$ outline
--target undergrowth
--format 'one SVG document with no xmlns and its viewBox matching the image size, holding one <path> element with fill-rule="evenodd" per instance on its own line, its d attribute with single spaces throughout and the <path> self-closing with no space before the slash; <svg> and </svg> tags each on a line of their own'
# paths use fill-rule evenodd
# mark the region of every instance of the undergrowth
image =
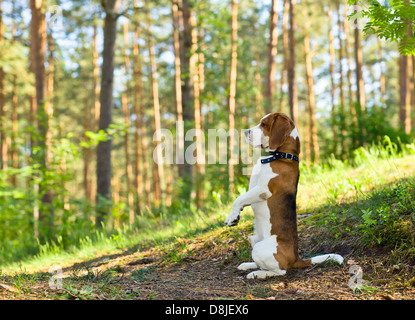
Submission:
<svg viewBox="0 0 415 320">
<path fill-rule="evenodd" d="M 299 223 L 315 227 L 315 235 L 339 241 L 352 241 L 356 246 L 367 247 L 378 245 L 385 246 L 406 257 L 414 259 L 414 206 L 415 144 L 392 143 L 386 136 L 382 141 L 369 147 L 356 150 L 353 159 L 342 161 L 331 158 L 322 164 L 306 167 L 302 165 L 297 200 L 297 211 L 300 216 L 307 216 Z M 38 268 L 56 263 L 63 264 L 78 260 L 88 259 L 100 255 L 119 252 L 132 252 L 156 245 L 164 250 L 171 261 L 180 261 L 191 256 L 193 250 L 188 241 L 180 242 L 177 238 L 190 239 L 199 234 L 218 229 L 233 233 L 234 240 L 240 238 L 235 231 L 231 231 L 222 223 L 230 211 L 232 202 L 222 200 L 219 193 L 213 193 L 204 210 L 197 210 L 193 207 L 183 206 L 175 209 L 173 213 L 167 208 L 139 216 L 132 227 L 125 225 L 110 233 L 103 231 L 95 231 L 68 245 L 59 235 L 56 240 L 43 243 L 38 242 L 32 255 L 16 262 L 5 258 L 0 252 L 0 265 L 4 269 L 17 270 L 23 266 Z M 249 246 L 244 245 L 238 246 L 239 242 L 235 240 L 233 247 L 242 260 L 249 257 Z M 251 221 L 248 225 L 252 226 L 252 215 L 246 215 L 247 208 L 241 218 Z M 234 197 L 246 190 L 246 185 L 240 185 Z M 230 243 L 220 243 L 218 249 Z"/>
</svg>

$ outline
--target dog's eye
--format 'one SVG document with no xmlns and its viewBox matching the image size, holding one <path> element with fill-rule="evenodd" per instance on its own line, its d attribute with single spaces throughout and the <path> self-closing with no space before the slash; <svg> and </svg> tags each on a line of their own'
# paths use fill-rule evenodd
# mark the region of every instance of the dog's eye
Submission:
<svg viewBox="0 0 415 320">
<path fill-rule="evenodd" d="M 263 123 L 259 124 L 262 126 L 260 127 L 265 127 L 265 124 Z"/>
</svg>

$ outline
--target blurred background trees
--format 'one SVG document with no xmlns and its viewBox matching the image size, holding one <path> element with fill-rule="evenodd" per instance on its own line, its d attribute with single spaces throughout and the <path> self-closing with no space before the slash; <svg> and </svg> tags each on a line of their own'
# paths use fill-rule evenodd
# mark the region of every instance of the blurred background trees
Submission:
<svg viewBox="0 0 415 320">
<path fill-rule="evenodd" d="M 182 161 L 184 152 L 196 142 L 194 153 L 199 160 L 207 155 L 198 135 L 210 129 L 240 130 L 255 125 L 265 113 L 282 111 L 293 117 L 299 128 L 302 144 L 301 160 L 303 164 L 324 163 L 331 155 L 342 160 L 348 160 L 356 148 L 379 142 L 386 134 L 394 141 L 408 142 L 413 136 L 415 124 L 414 56 L 410 45 L 414 35 L 406 29 L 403 41 L 397 32 L 385 40 L 362 30 L 365 25 L 347 17 L 357 8 L 337 0 L 322 3 L 287 0 L 232 0 L 226 1 L 162 0 L 158 1 L 106 0 L 71 1 L 67 0 L 2 0 L 0 15 L 0 241 L 15 241 L 15 245 L 35 248 L 36 241 L 43 242 L 60 238 L 63 243 L 73 243 L 102 223 L 105 230 L 112 230 L 124 224 L 133 225 L 137 215 L 169 213 L 173 215 L 176 211 L 201 209 L 212 200 L 212 191 L 220 193 L 224 201 L 233 197 L 238 185 L 247 185 L 247 176 L 241 174 L 244 166 L 228 154 L 228 164 L 207 164 L 200 161 L 193 165 Z M 160 128 L 166 128 L 179 138 L 175 143 L 175 164 L 157 164 L 154 160 L 163 156 L 160 152 L 153 153 L 160 137 L 153 135 Z M 366 30 L 385 36 L 374 17 Z M 185 134 L 195 128 L 197 133 L 192 142 Z M 405 13 L 408 3 L 398 7 Z M 229 144 L 238 139 L 230 134 Z M 379 11 L 368 11 L 377 18 Z"/>
</svg>

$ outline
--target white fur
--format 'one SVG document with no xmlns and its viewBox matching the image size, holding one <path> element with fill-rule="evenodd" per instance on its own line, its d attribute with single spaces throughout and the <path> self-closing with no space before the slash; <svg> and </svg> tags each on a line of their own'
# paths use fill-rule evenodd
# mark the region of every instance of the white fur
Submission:
<svg viewBox="0 0 415 320">
<path fill-rule="evenodd" d="M 277 254 L 277 250 L 278 244 L 276 235 L 272 235 L 257 243 L 253 246 L 252 257 L 256 264 L 261 270 L 252 272 L 247 276 L 248 279 L 257 278 L 265 278 L 271 276 L 281 275 L 285 275 L 286 271 L 279 268 L 279 264 L 275 258 L 275 254 Z"/>
<path fill-rule="evenodd" d="M 272 114 L 270 113 L 269 113 L 266 115 L 262 118 L 261 118 L 260 122 L 266 118 L 270 115 Z"/>
<path fill-rule="evenodd" d="M 238 270 L 240 270 L 244 271 L 254 269 L 258 269 L 258 267 L 256 263 L 254 262 L 245 262 L 247 263 L 243 263 L 238 266 Z"/>
<path fill-rule="evenodd" d="M 291 137 L 295 140 L 297 137 L 299 140 L 299 133 L 297 127 L 296 127 L 291 131 L 290 136 Z"/>
<path fill-rule="evenodd" d="M 261 121 L 266 118 L 272 114 L 268 114 L 262 118 L 259 124 L 245 131 L 246 136 L 245 136 L 248 143 L 249 144 L 255 148 L 261 147 L 266 148 L 270 147 L 269 146 L 269 136 L 265 136 L 260 126 Z"/>
<path fill-rule="evenodd" d="M 265 219 L 268 219 L 269 229 L 270 230 L 269 214 L 269 210 L 266 205 L 266 201 L 272 194 L 268 188 L 268 184 L 271 179 L 277 176 L 277 174 L 273 173 L 270 165 L 266 164 L 262 165 L 259 158 L 257 163 L 254 167 L 250 182 L 249 190 L 244 194 L 240 196 L 234 201 L 231 213 L 225 221 L 229 226 L 233 225 L 235 221 L 239 219 L 240 212 L 244 207 L 252 205 L 261 202 L 265 202 L 265 206 L 260 204 L 259 207 L 265 207 L 268 212 L 262 213 L 263 214 L 258 213 L 260 216 L 265 214 Z M 255 205 L 253 208 L 255 215 Z"/>
<path fill-rule="evenodd" d="M 232 212 L 225 221 L 228 225 L 232 225 L 239 219 L 240 211 L 246 206 L 251 205 L 255 215 L 254 222 L 254 235 L 247 238 L 253 247 L 252 256 L 254 262 L 244 263 L 237 268 L 243 270 L 255 269 L 260 268 L 261 270 L 255 271 L 248 274 L 247 278 L 251 279 L 256 278 L 265 278 L 270 276 L 283 275 L 287 272 L 279 268 L 279 265 L 274 256 L 277 252 L 277 248 L 278 244 L 276 235 L 271 235 L 270 211 L 266 200 L 272 195 L 268 188 L 268 184 L 270 180 L 278 175 L 272 171 L 270 164 L 261 164 L 260 158 L 253 169 L 248 192 L 238 197 L 234 202 Z"/>
<path fill-rule="evenodd" d="M 261 164 L 260 158 L 253 168 L 250 180 L 248 192 L 238 197 L 234 202 L 231 213 L 224 222 L 230 226 L 234 225 L 239 221 L 240 213 L 244 207 L 251 205 L 254 212 L 254 235 L 247 237 L 252 247 L 252 257 L 255 262 L 246 262 L 238 266 L 239 270 L 261 269 L 252 272 L 247 275 L 248 280 L 256 278 L 262 279 L 273 276 L 286 275 L 286 270 L 281 270 L 278 262 L 275 258 L 278 246 L 277 235 L 271 235 L 271 230 L 270 211 L 267 203 L 267 199 L 272 196 L 268 186 L 270 180 L 279 175 L 273 172 L 269 163 Z M 269 151 L 269 137 L 264 135 L 259 124 L 245 132 L 247 142 L 254 147 L 262 147 Z M 344 261 L 340 255 L 334 254 L 328 254 L 315 257 L 311 259 L 312 264 L 320 263 L 329 260 L 333 260 L 340 264 Z M 289 135 L 295 139 L 299 138 L 298 130 L 296 126 Z M 264 116 L 261 120 L 270 115 Z M 263 159 L 268 157 L 260 157 Z"/>
<path fill-rule="evenodd" d="M 339 263 L 337 264 L 342 264 L 344 259 L 343 258 L 343 257 L 337 254 L 323 254 L 325 255 L 321 255 L 313 257 L 311 259 L 312 264 L 317 264 L 322 263 L 328 261 L 333 261 Z"/>
<path fill-rule="evenodd" d="M 268 147 L 269 143 L 269 137 L 264 135 L 262 129 L 260 128 L 260 124 L 258 124 L 258 125 L 249 129 L 245 131 L 247 143 L 254 147 L 255 148 L 264 147 Z"/>
</svg>

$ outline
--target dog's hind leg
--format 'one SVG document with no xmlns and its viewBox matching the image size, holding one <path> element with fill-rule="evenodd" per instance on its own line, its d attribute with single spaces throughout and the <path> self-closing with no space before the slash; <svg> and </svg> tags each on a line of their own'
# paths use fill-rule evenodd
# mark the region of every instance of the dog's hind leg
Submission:
<svg viewBox="0 0 415 320">
<path fill-rule="evenodd" d="M 244 271 L 248 270 L 257 269 L 259 268 L 255 262 L 245 262 L 247 263 L 243 263 L 238 266 L 238 270 L 242 270 Z"/>
</svg>

